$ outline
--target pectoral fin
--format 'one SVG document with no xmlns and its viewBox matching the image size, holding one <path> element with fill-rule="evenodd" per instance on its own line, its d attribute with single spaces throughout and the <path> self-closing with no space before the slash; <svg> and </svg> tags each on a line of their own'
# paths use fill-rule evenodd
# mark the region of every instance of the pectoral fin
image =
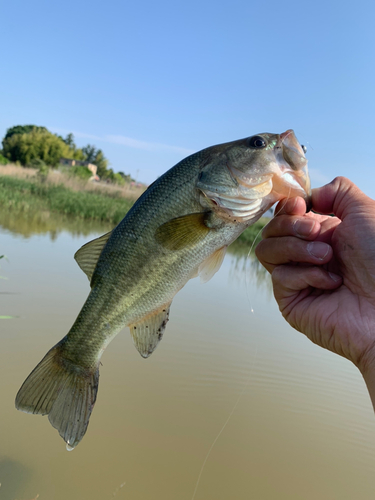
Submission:
<svg viewBox="0 0 375 500">
<path fill-rule="evenodd" d="M 169 318 L 170 303 L 168 305 L 148 316 L 139 322 L 129 325 L 130 331 L 135 345 L 142 357 L 146 358 L 150 356 L 156 348 L 162 337 Z"/>
<path fill-rule="evenodd" d="M 112 232 L 112 230 L 102 236 L 91 241 L 82 246 L 75 254 L 74 257 L 77 262 L 79 266 L 87 276 L 90 281 L 100 255 Z"/>
<path fill-rule="evenodd" d="M 158 227 L 155 233 L 156 240 L 166 248 L 170 250 L 180 250 L 187 247 L 193 246 L 206 237 L 210 230 L 206 223 L 210 215 L 210 212 L 204 212 L 200 213 L 195 213 L 172 219 Z"/>
<path fill-rule="evenodd" d="M 209 281 L 220 268 L 224 259 L 227 250 L 227 246 L 223 246 L 223 247 L 217 250 L 201 263 L 198 269 L 198 274 L 201 280 L 201 283 L 205 283 Z"/>
</svg>

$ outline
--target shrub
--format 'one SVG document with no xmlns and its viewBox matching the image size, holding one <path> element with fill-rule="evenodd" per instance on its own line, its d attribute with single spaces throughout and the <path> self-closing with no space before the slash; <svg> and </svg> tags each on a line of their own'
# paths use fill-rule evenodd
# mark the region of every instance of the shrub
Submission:
<svg viewBox="0 0 375 500">
<path fill-rule="evenodd" d="M 39 159 L 35 159 L 31 161 L 31 165 L 33 168 L 37 168 L 38 172 L 37 175 L 39 179 L 41 182 L 45 182 L 47 179 L 49 171 L 49 167 L 48 166 L 43 160 Z"/>
<path fill-rule="evenodd" d="M 0 165 L 7 165 L 9 162 L 9 160 L 0 153 Z"/>
<path fill-rule="evenodd" d="M 124 178 L 119 174 L 121 173 L 116 173 L 114 174 L 113 175 L 113 182 L 121 186 L 125 185 L 126 182 Z"/>
<path fill-rule="evenodd" d="M 44 169 L 42 168 L 47 167 L 48 168 L 46 164 L 42 159 L 38 158 L 35 158 L 30 161 L 30 162 L 27 166 L 27 167 L 39 169 Z"/>
<path fill-rule="evenodd" d="M 87 167 L 83 166 L 74 166 L 70 169 L 70 173 L 80 178 L 80 179 L 87 180 L 91 178 L 93 174 L 92 173 Z"/>
</svg>

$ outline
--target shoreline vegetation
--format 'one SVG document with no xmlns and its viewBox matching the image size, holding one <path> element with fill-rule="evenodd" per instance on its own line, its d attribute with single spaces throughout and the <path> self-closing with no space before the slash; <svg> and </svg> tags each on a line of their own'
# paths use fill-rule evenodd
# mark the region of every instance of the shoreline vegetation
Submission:
<svg viewBox="0 0 375 500">
<path fill-rule="evenodd" d="M 30 229 L 37 222 L 46 228 L 52 225 L 47 223 L 52 219 L 56 219 L 55 225 L 58 226 L 59 218 L 64 227 L 68 227 L 75 221 L 80 221 L 82 229 L 87 224 L 87 232 L 94 228 L 100 230 L 105 227 L 104 231 L 109 230 L 120 222 L 139 196 L 145 191 L 145 187 L 134 186 L 129 183 L 122 186 L 84 181 L 65 172 L 51 170 L 45 178 L 40 178 L 37 169 L 25 168 L 11 164 L 4 166 L 0 166 L 0 202 L 1 218 L 6 228 L 11 229 L 14 219 L 21 216 L 27 227 L 30 223 Z M 260 232 L 269 219 L 262 218 L 246 230 L 232 245 L 249 251 L 256 237 L 256 244 L 260 238 Z"/>
</svg>

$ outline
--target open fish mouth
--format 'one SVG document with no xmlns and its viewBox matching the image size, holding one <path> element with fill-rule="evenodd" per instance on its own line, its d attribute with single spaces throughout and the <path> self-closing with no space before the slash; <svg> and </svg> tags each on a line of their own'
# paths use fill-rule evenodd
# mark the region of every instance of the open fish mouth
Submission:
<svg viewBox="0 0 375 500">
<path fill-rule="evenodd" d="M 280 170 L 276 173 L 273 180 L 274 190 L 278 194 L 286 196 L 300 196 L 304 198 L 308 204 L 311 194 L 311 190 L 310 179 L 308 174 L 307 161 L 304 149 L 298 141 L 293 130 L 290 129 L 280 135 L 275 147 L 275 156 Z"/>
<path fill-rule="evenodd" d="M 298 171 L 302 169 L 307 166 L 307 161 L 304 150 L 298 141 L 292 129 L 290 129 L 285 132 L 281 134 L 278 142 L 276 148 L 282 148 L 282 154 L 286 162 L 291 166 L 294 171 Z"/>
<path fill-rule="evenodd" d="M 298 190 L 302 188 L 303 192 L 309 196 L 311 191 L 310 180 L 307 168 L 307 161 L 304 149 L 298 141 L 293 130 L 290 129 L 280 135 L 275 148 L 275 152 L 276 158 L 280 167 L 281 177 L 285 185 L 289 186 Z"/>
</svg>

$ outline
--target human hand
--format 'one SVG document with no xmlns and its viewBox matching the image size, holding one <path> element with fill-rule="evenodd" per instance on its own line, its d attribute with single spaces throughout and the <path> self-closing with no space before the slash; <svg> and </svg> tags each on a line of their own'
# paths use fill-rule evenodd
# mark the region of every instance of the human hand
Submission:
<svg viewBox="0 0 375 500">
<path fill-rule="evenodd" d="M 338 177 L 329 184 L 312 191 L 312 208 L 321 214 L 334 214 L 334 217 L 312 213 L 305 214 L 306 207 L 303 198 L 283 200 L 277 205 L 280 212 L 263 230 L 263 239 L 256 248 L 256 254 L 262 264 L 272 275 L 275 298 L 284 317 L 294 328 L 302 332 L 315 343 L 349 359 L 358 367 L 366 379 L 367 371 L 372 373 L 373 384 L 375 388 L 375 201 L 368 197 L 346 178 Z M 374 404 L 375 392 L 372 396 Z"/>
</svg>

